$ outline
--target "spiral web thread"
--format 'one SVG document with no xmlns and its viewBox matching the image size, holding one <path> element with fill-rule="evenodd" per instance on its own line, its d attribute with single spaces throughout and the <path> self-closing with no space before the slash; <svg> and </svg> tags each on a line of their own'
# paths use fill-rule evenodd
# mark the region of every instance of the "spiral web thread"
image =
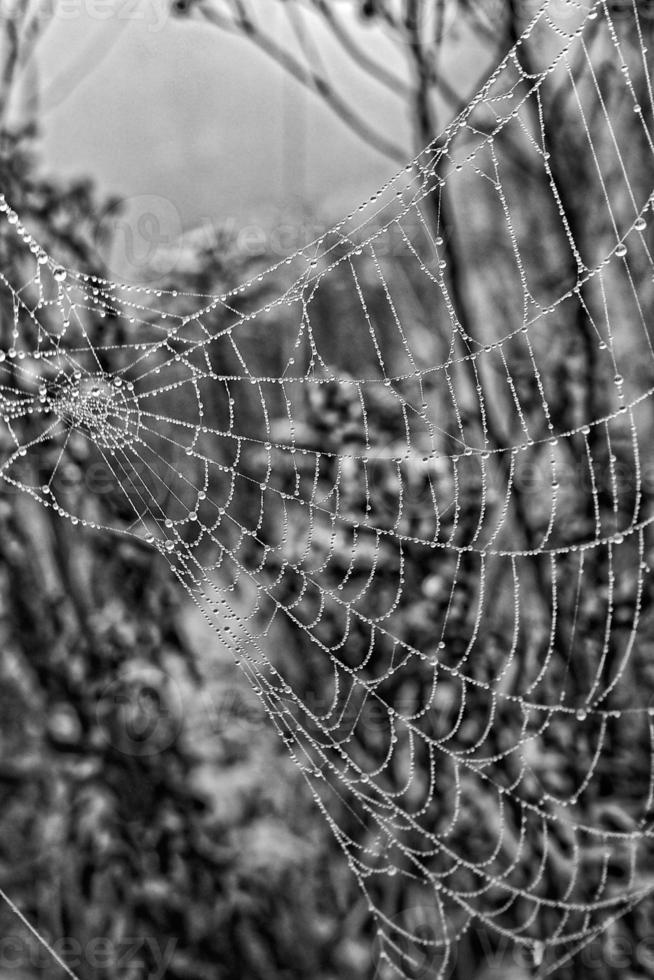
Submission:
<svg viewBox="0 0 654 980">
<path fill-rule="evenodd" d="M 647 182 L 652 163 L 650 71 L 638 5 L 618 20 L 602 1 L 564 21 L 547 3 L 480 93 L 439 139 L 359 209 L 290 259 L 221 296 L 128 286 L 63 268 L 44 252 L 5 201 L 1 218 L 22 258 L 0 282 L 14 327 L 0 355 L 3 481 L 76 525 L 140 539 L 161 554 L 233 654 L 300 769 L 358 881 L 379 929 L 379 967 L 390 974 L 448 976 L 462 935 L 473 926 L 523 948 L 537 976 L 546 976 L 651 892 L 654 791 L 654 716 L 648 667 L 651 515 L 647 451 L 654 379 L 648 312 L 652 299 L 652 263 L 648 235 L 654 192 Z M 593 166 L 589 241 L 581 245 L 552 168 L 546 106 L 555 96 L 569 108 Z M 460 212 L 468 243 L 481 249 L 464 289 L 481 325 L 473 337 L 457 308 L 445 226 L 446 198 Z M 110 478 L 97 508 L 71 475 L 93 462 Z M 629 109 L 641 149 L 625 147 L 619 128 Z M 520 55 L 531 37 L 543 62 L 527 71 Z M 512 146 L 528 162 L 531 184 L 511 169 Z M 613 69 L 611 96 L 596 63 Z M 341 322 L 340 348 L 334 336 L 333 317 Z"/>
</svg>

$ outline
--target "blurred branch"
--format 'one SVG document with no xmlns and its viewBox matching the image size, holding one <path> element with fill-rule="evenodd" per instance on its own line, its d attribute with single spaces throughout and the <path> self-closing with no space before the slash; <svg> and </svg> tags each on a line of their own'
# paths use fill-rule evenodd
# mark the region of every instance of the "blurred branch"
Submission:
<svg viewBox="0 0 654 980">
<path fill-rule="evenodd" d="M 406 98 L 410 97 L 413 92 L 400 76 L 394 74 L 369 56 L 367 52 L 356 43 L 346 29 L 342 22 L 336 15 L 333 9 L 326 0 L 314 0 L 315 7 L 319 11 L 346 53 L 350 56 L 352 60 L 370 76 L 386 87 L 395 95 Z"/>
<path fill-rule="evenodd" d="M 3 123 L 8 106 L 19 56 L 19 33 L 14 18 L 9 17 L 6 24 L 3 40 L 5 50 L 3 60 L 0 96 L 0 122 Z M 19 16 L 23 15 L 22 10 Z"/>
<path fill-rule="evenodd" d="M 396 162 L 405 163 L 407 156 L 405 149 L 381 135 L 374 129 L 335 91 L 330 82 L 321 75 L 304 67 L 298 59 L 266 34 L 262 32 L 239 4 L 239 12 L 238 21 L 232 22 L 208 6 L 202 1 L 197 8 L 203 17 L 215 26 L 226 32 L 234 34 L 243 34 L 302 85 L 317 94 L 334 114 L 354 133 L 362 140 L 375 149 Z"/>
<path fill-rule="evenodd" d="M 7 110 L 9 106 L 13 88 L 17 79 L 17 71 L 27 65 L 41 35 L 43 24 L 42 12 L 38 10 L 30 10 L 29 0 L 19 0 L 8 13 L 5 19 L 2 41 L 4 48 L 0 95 L 0 125 L 4 126 Z M 33 111 L 38 99 L 37 86 L 33 81 L 29 93 L 30 105 Z"/>
<path fill-rule="evenodd" d="M 453 310 L 463 338 L 476 338 L 476 330 L 468 285 L 465 259 L 458 244 L 454 217 L 447 194 L 444 190 L 437 197 L 432 193 L 427 199 L 427 217 L 434 238 L 440 236 L 443 241 L 443 249 L 447 265 L 447 282 Z M 421 145 L 429 145 L 438 128 L 431 100 L 431 71 L 421 42 L 419 30 L 420 0 L 407 0 L 407 15 L 406 26 L 417 77 L 416 101 L 417 128 Z M 535 548 L 536 541 L 521 489 L 514 484 L 514 505 L 516 521 L 529 548 Z M 507 445 L 509 441 L 500 424 L 501 408 L 495 414 L 488 410 L 486 417 L 486 430 L 490 445 L 497 449 Z M 470 391 L 474 393 L 477 383 L 470 360 L 465 359 L 462 363 L 462 369 Z M 536 560 L 533 567 L 541 595 L 546 596 L 546 585 L 540 565 Z M 434 150 L 434 172 L 438 174 L 438 146 Z"/>
</svg>

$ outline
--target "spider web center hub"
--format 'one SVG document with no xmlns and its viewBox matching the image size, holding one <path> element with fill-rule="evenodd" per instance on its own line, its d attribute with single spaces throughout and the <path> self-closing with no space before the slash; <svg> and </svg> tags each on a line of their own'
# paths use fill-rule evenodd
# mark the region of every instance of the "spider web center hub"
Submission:
<svg viewBox="0 0 654 980">
<path fill-rule="evenodd" d="M 87 375 L 76 372 L 59 384 L 52 400 L 52 409 L 66 424 L 83 432 L 97 444 L 106 449 L 119 448 L 133 442 L 138 435 L 140 424 L 140 409 L 131 383 L 125 382 L 122 378 L 102 373 Z"/>
</svg>

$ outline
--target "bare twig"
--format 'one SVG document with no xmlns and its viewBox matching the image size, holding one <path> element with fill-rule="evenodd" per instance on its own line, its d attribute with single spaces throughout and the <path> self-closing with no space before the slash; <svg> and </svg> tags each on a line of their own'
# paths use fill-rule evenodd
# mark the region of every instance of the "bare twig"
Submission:
<svg viewBox="0 0 654 980">
<path fill-rule="evenodd" d="M 308 69 L 292 54 L 267 35 L 260 31 L 250 17 L 242 17 L 234 22 L 222 16 L 202 1 L 197 8 L 203 17 L 215 26 L 229 33 L 239 33 L 248 38 L 276 62 L 291 76 L 304 86 L 319 96 L 327 107 L 353 132 L 362 140 L 382 154 L 399 163 L 406 163 L 407 155 L 406 149 L 387 139 L 365 121 L 333 87 L 324 76 Z"/>
<path fill-rule="evenodd" d="M 371 57 L 361 46 L 356 43 L 336 14 L 333 7 L 325 0 L 313 0 L 315 7 L 320 13 L 345 52 L 350 56 L 353 61 L 371 77 L 389 89 L 391 93 L 402 98 L 409 98 L 412 92 L 411 88 L 401 77 L 390 71 Z"/>
</svg>

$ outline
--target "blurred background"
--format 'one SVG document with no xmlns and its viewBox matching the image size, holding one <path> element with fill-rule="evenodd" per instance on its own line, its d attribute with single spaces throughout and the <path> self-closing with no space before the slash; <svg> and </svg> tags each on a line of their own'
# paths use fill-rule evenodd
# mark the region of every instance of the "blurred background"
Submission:
<svg viewBox="0 0 654 980">
<path fill-rule="evenodd" d="M 0 493 L 0 884 L 82 980 L 360 980 L 385 976 L 368 907 L 310 793 L 229 653 L 187 599 L 161 559 L 141 543 L 73 527 L 7 484 Z M 235 287 L 310 241 L 395 174 L 463 108 L 539 8 L 528 0 L 255 0 L 144 0 L 119 4 L 109 0 L 13 0 L 1 10 L 0 187 L 50 255 L 67 266 L 121 282 L 211 294 Z M 522 301 L 500 212 L 463 185 L 441 209 L 451 293 L 472 334 L 489 343 L 505 332 Z M 531 149 L 534 119 L 498 149 L 516 223 L 543 298 L 577 281 L 578 267 Z M 562 432 L 613 409 L 606 364 L 583 315 L 564 306 L 535 344 L 557 430 Z M 578 623 L 591 661 L 604 603 L 619 611 L 607 676 L 627 648 L 636 600 L 642 639 L 614 696 L 616 711 L 652 687 L 652 590 L 612 592 L 606 554 L 589 563 L 583 590 L 560 603 L 561 628 Z M 616 227 L 593 204 L 604 199 L 577 106 L 555 90 L 543 98 L 551 134 L 550 163 L 576 240 L 589 263 L 609 246 Z M 578 804 L 589 821 L 633 827 L 635 801 L 649 796 L 650 730 L 635 725 L 612 733 L 596 796 Z M 560 978 L 645 979 L 654 968 L 650 904 L 586 946 L 554 975 Z M 628 147 L 629 184 L 642 207 L 650 194 L 649 152 L 600 17 L 588 40 L 618 144 Z M 326 285 L 314 316 L 321 349 L 340 378 L 376 369 L 373 353 L 350 334 L 352 300 L 337 272 Z M 442 359 L 445 311 L 436 312 L 419 265 L 388 260 L 386 272 L 425 365 Z M 464 935 L 448 973 L 455 980 L 527 980 L 534 966 L 522 951 L 481 926 Z M 429 641 L 448 606 L 447 569 L 418 556 L 398 614 L 417 646 Z M 24 980 L 65 975 L 7 910 L 0 910 L 0 979 Z M 361 421 L 337 384 L 306 408 L 301 435 L 306 444 L 337 451 Z M 114 524 L 124 519 L 114 492 L 93 487 L 94 454 L 72 439 L 62 493 L 83 512 Z M 612 189 L 620 229 L 634 219 L 594 84 L 577 66 L 579 92 Z M 569 726 L 541 745 L 543 764 L 567 790 L 592 753 L 593 735 Z M 430 901 L 388 879 L 378 883 L 375 901 L 401 928 L 427 938 L 434 927 Z M 621 328 L 614 340 L 633 393 L 648 390 L 652 368 L 633 356 L 643 339 L 631 323 L 625 285 L 616 273 L 614 299 Z M 600 488 L 601 519 L 620 523 L 637 496 L 628 433 L 617 426 L 611 450 L 622 467 L 620 508 L 610 487 Z M 592 536 L 595 519 L 589 489 L 575 495 L 577 470 L 563 496 L 560 541 L 566 546 Z M 305 638 L 289 629 L 280 632 L 275 653 L 304 690 L 319 690 L 324 678 L 307 655 Z M 245 331 L 244 349 L 265 374 L 280 375 L 294 326 L 282 319 L 277 338 L 262 345 Z M 395 324 L 368 267 L 369 304 L 387 364 L 402 358 Z M 539 436 L 548 436 L 525 351 L 515 348 L 510 359 L 526 415 Z M 535 547 L 550 516 L 527 489 L 513 516 L 524 544 Z M 486 671 L 499 671 L 510 630 L 508 592 L 485 636 Z M 625 53 L 649 123 L 648 74 L 633 24 L 620 21 Z M 466 566 L 451 619 L 461 643 L 471 628 L 477 575 Z M 481 794 L 466 816 L 470 847 L 483 851 L 483 830 L 493 825 L 498 805 Z M 579 887 L 591 894 L 602 876 L 617 890 L 628 874 L 629 856 L 620 853 L 602 873 L 595 854 Z M 392 526 L 398 481 L 392 465 L 376 474 L 378 519 Z M 0 266 L 11 283 L 25 280 L 25 257 L 4 230 L 0 238 Z M 506 446 L 521 441 L 519 420 L 501 391 L 493 408 Z M 380 402 L 374 423 L 376 445 L 401 444 L 399 419 Z M 471 477 L 458 530 L 470 538 L 479 522 L 480 483 Z M 652 306 L 651 269 L 645 248 L 630 268 L 646 313 Z M 403 518 L 413 528 L 433 518 L 423 485 L 413 488 Z M 564 669 L 553 679 L 574 703 L 588 690 L 588 671 Z M 537 35 L 524 49 L 524 74 L 513 68 L 512 91 L 547 58 Z M 569 30 L 581 22 L 587 5 L 553 0 L 553 22 Z M 547 571 L 525 577 L 526 603 L 537 607 L 551 585 Z M 439 964 L 420 946 L 409 980 L 434 978 Z M 12 296 L 2 289 L 2 348 L 9 345 Z M 427 680 L 421 673 L 406 678 L 402 696 L 419 698 Z M 555 866 L 542 887 L 555 899 L 564 889 Z M 244 398 L 238 405 L 245 430 L 261 426 Z M 390 553 L 380 563 L 390 583 L 400 574 Z M 610 451 L 597 439 L 592 449 L 600 470 Z M 51 468 L 46 443 L 29 466 Z M 454 694 L 440 706 L 445 720 L 458 712 Z M 653 489 L 647 480 L 637 486 L 645 512 Z M 572 739 L 580 743 L 578 765 L 566 755 Z M 238 508 L 255 514 L 256 501 L 243 496 Z M 535 649 L 549 632 L 534 628 Z M 575 575 L 572 557 L 560 575 Z M 441 793 L 453 792 L 445 773 Z M 526 188 L 532 205 L 519 207 Z"/>
</svg>

